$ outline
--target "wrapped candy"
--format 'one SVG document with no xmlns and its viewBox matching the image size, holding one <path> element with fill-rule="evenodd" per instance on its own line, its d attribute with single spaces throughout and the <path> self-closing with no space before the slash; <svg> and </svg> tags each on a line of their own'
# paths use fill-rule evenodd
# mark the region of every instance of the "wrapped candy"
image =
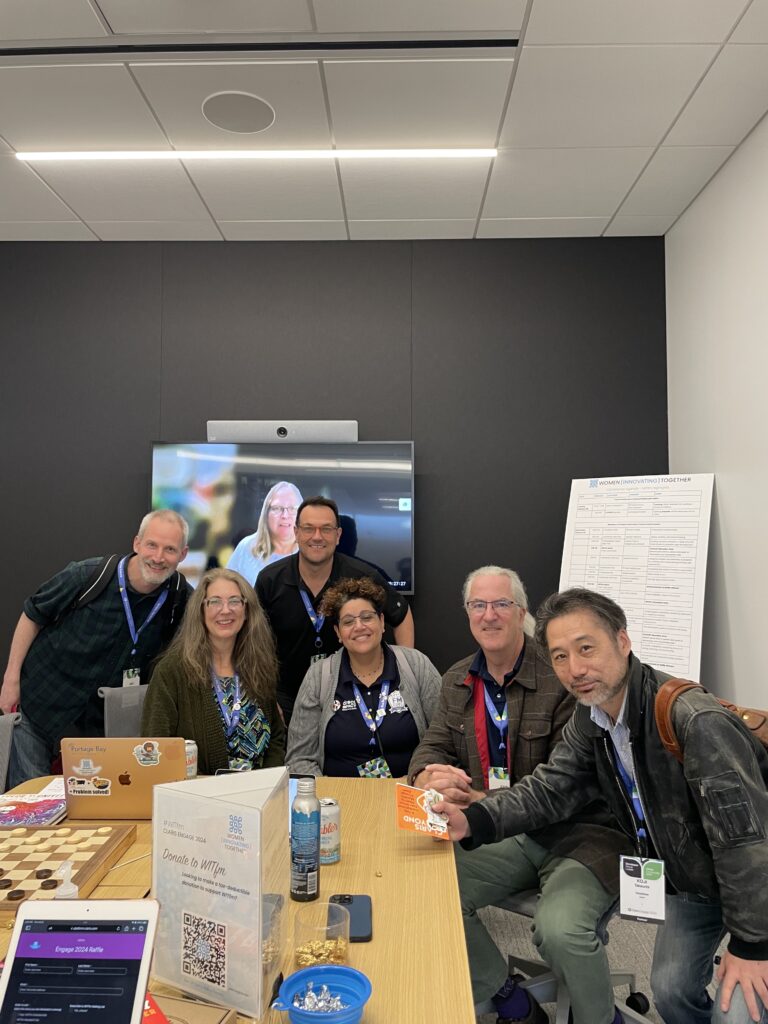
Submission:
<svg viewBox="0 0 768 1024">
<path fill-rule="evenodd" d="M 305 992 L 295 994 L 293 1000 L 293 1007 L 307 1011 L 322 1013 L 330 1013 L 349 1008 L 347 1004 L 343 1003 L 340 996 L 332 995 L 327 985 L 321 985 L 319 992 L 315 992 L 313 982 L 308 980 Z"/>
</svg>

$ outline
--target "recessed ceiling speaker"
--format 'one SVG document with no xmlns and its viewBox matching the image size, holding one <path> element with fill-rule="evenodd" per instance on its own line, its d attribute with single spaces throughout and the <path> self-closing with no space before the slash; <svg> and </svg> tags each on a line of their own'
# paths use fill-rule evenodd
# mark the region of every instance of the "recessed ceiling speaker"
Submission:
<svg viewBox="0 0 768 1024">
<path fill-rule="evenodd" d="M 271 127 L 275 120 L 275 111 L 271 105 L 264 100 L 254 95 L 241 92 L 220 92 L 207 97 L 202 104 L 202 113 L 209 122 L 216 127 L 232 133 L 249 134 L 261 132 Z"/>
</svg>

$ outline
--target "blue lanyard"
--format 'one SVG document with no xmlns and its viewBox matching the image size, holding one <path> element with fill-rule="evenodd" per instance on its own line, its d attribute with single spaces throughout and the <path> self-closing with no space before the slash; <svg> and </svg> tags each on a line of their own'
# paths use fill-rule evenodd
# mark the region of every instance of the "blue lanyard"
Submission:
<svg viewBox="0 0 768 1024">
<path fill-rule="evenodd" d="M 375 735 L 378 728 L 386 713 L 387 699 L 390 689 L 390 681 L 386 680 L 381 683 L 381 687 L 377 710 L 374 719 L 370 711 L 363 700 L 357 685 L 353 682 L 352 686 L 358 708 L 366 726 L 370 730 L 371 734 L 370 745 L 375 746 Z"/>
<path fill-rule="evenodd" d="M 315 640 L 315 646 L 318 650 L 324 645 L 322 639 L 319 635 L 323 627 L 325 620 L 325 616 L 316 612 L 305 590 L 299 587 L 301 597 L 309 618 L 313 626 L 316 635 Z"/>
<path fill-rule="evenodd" d="M 635 814 L 638 822 L 644 822 L 644 814 L 636 784 L 630 777 L 617 751 L 614 746 L 614 759 L 618 770 L 625 788 L 630 797 Z M 646 838 L 646 830 L 640 826 L 638 829 L 638 835 Z"/>
<path fill-rule="evenodd" d="M 486 707 L 489 714 L 499 732 L 500 736 L 499 750 L 504 751 L 506 748 L 505 740 L 508 729 L 508 709 L 506 701 L 503 712 L 500 716 L 497 709 L 489 693 L 486 685 L 483 681 L 483 690 Z"/>
<path fill-rule="evenodd" d="M 227 709 L 224 698 L 224 692 L 222 688 L 220 679 L 211 668 L 211 677 L 218 706 L 225 724 L 226 734 L 229 739 L 236 732 L 239 722 L 241 710 L 241 692 L 240 688 L 239 675 L 235 672 L 234 677 L 235 689 L 233 707 L 231 716 Z"/>
<path fill-rule="evenodd" d="M 129 556 L 125 556 L 118 564 L 118 574 L 119 588 L 129 631 L 133 645 L 131 653 L 132 658 L 136 653 L 139 636 L 159 612 L 168 597 L 168 590 L 164 589 L 157 599 L 145 620 L 137 630 L 135 624 L 127 592 L 125 568 Z"/>
</svg>

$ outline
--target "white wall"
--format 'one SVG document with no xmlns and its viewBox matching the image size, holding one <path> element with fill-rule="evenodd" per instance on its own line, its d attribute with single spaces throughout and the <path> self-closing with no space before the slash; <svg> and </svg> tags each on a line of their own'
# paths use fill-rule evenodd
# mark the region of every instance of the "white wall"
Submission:
<svg viewBox="0 0 768 1024">
<path fill-rule="evenodd" d="M 701 680 L 717 694 L 752 706 L 768 707 L 766 646 L 768 642 L 768 117 L 761 122 L 666 237 L 669 436 L 670 472 L 715 472 L 715 501 L 710 549 Z"/>
</svg>

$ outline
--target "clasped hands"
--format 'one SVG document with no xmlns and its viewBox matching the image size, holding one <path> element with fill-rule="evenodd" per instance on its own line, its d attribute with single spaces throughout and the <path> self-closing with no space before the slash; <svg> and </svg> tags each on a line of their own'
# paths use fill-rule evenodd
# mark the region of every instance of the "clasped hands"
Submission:
<svg viewBox="0 0 768 1024">
<path fill-rule="evenodd" d="M 448 830 L 452 840 L 459 840 L 466 837 L 470 832 L 467 821 L 462 809 L 486 796 L 485 792 L 473 789 L 471 777 L 459 767 L 443 764 L 429 764 L 414 778 L 414 785 L 420 788 L 433 789 L 442 794 L 443 800 L 435 804 L 433 809 L 444 816 L 448 824 Z"/>
</svg>

